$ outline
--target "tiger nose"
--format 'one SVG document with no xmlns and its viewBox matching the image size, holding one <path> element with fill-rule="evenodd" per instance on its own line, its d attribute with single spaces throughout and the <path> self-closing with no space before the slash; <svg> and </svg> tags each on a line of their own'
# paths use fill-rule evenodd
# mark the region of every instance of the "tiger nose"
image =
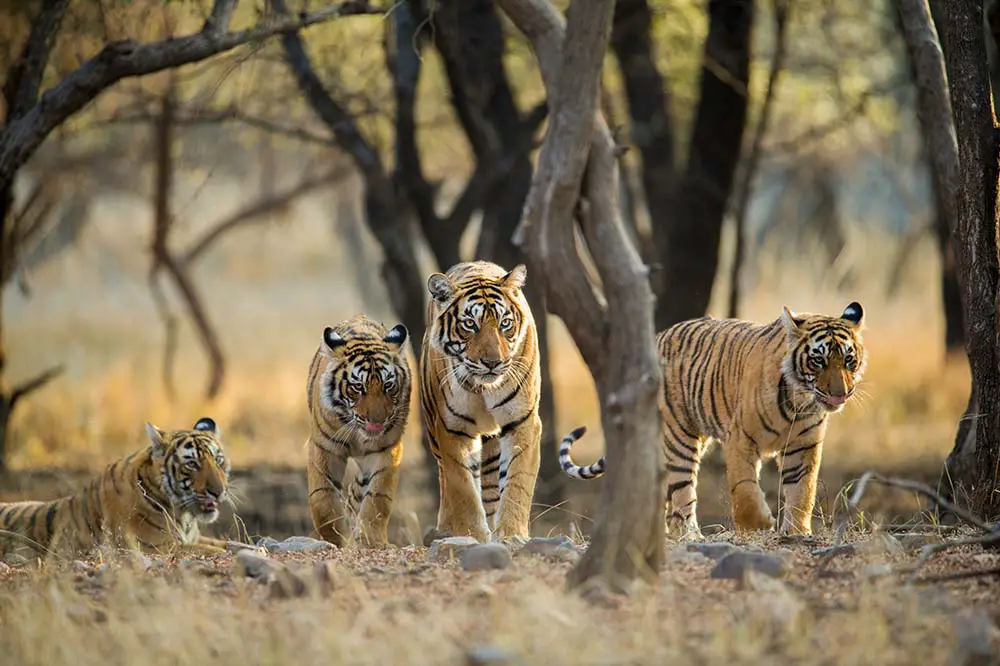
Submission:
<svg viewBox="0 0 1000 666">
<path fill-rule="evenodd" d="M 502 364 L 502 360 L 498 358 L 492 357 L 481 358 L 481 363 L 489 369 L 494 370 Z"/>
</svg>

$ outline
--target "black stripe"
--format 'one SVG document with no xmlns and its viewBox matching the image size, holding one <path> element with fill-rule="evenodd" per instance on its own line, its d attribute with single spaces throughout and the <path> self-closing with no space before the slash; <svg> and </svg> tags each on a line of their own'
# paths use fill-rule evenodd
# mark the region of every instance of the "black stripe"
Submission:
<svg viewBox="0 0 1000 666">
<path fill-rule="evenodd" d="M 469 439 L 475 439 L 476 436 L 467 433 L 463 431 L 450 428 L 446 426 L 445 427 L 446 432 L 455 436 L 461 437 Z"/>
<path fill-rule="evenodd" d="M 455 417 L 470 424 L 475 425 L 475 420 L 465 415 L 458 412 L 452 407 L 448 401 L 446 396 L 442 395 L 442 400 L 448 412 Z"/>
<path fill-rule="evenodd" d="M 779 379 L 777 390 L 777 402 L 782 418 L 787 422 L 791 422 L 792 418 L 787 409 L 788 391 L 788 387 L 784 375 L 782 374 Z"/>
<path fill-rule="evenodd" d="M 669 441 L 667 443 L 667 449 L 678 458 L 693 465 L 697 465 L 698 463 L 694 458 L 686 455 L 682 452 L 676 449 L 673 442 Z"/>
<path fill-rule="evenodd" d="M 790 457 L 794 455 L 799 454 L 803 452 L 811 450 L 816 447 L 821 443 L 819 441 L 804 445 L 788 451 L 784 453 L 784 457 Z"/>
<path fill-rule="evenodd" d="M 805 428 L 798 433 L 797 437 L 800 437 L 805 434 L 816 428 L 825 422 L 825 417 L 822 417 L 814 423 Z"/>
<path fill-rule="evenodd" d="M 693 474 L 695 470 L 688 468 L 681 466 L 667 463 L 666 467 L 669 471 L 684 474 Z"/>
<path fill-rule="evenodd" d="M 518 427 L 530 418 L 533 412 L 529 411 L 519 418 L 501 427 L 498 437 L 502 438 Z"/>
<path fill-rule="evenodd" d="M 686 478 L 685 480 L 675 483 L 668 485 L 667 490 L 667 499 L 669 500 L 673 494 L 682 489 L 688 486 L 692 485 L 692 480 Z"/>
<path fill-rule="evenodd" d="M 499 402 L 493 405 L 491 409 L 496 409 L 503 406 L 509 402 L 520 393 L 523 383 L 524 382 L 518 382 L 513 391 L 510 393 Z"/>
</svg>

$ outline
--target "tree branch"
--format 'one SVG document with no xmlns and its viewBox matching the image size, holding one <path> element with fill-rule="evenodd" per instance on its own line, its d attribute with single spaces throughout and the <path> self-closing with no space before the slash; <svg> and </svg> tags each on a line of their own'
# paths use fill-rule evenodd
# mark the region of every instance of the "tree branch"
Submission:
<svg viewBox="0 0 1000 666">
<path fill-rule="evenodd" d="M 16 63 L 11 69 L 3 88 L 3 94 L 7 104 L 6 123 L 10 123 L 24 115 L 27 110 L 37 102 L 43 76 L 55 41 L 55 37 L 69 4 L 68 0 L 45 0 L 39 14 L 32 23 L 28 38 Z"/>
<path fill-rule="evenodd" d="M 224 32 L 227 30 L 236 6 L 238 0 L 215 0 L 210 14 L 203 26 L 202 33 L 209 34 L 216 34 Z"/>
<path fill-rule="evenodd" d="M 108 44 L 100 52 L 42 95 L 40 100 L 21 117 L 5 125 L 0 135 L 0 190 L 10 183 L 17 169 L 25 163 L 48 135 L 68 118 L 83 108 L 102 91 L 121 79 L 144 75 L 189 64 L 232 49 L 249 42 L 260 40 L 282 33 L 295 35 L 295 30 L 349 15 L 382 13 L 362 1 L 352 1 L 297 16 L 268 17 L 246 30 L 219 33 L 209 30 L 179 38 L 150 43 L 123 41 Z"/>
<path fill-rule="evenodd" d="M 65 368 L 61 364 L 45 371 L 34 377 L 22 383 L 15 386 L 11 391 L 8 403 L 8 411 L 12 410 L 19 401 L 34 392 L 40 389 L 63 373 Z"/>
<path fill-rule="evenodd" d="M 179 260 L 181 264 L 187 267 L 191 265 L 214 245 L 222 236 L 236 228 L 250 223 L 266 221 L 266 216 L 275 211 L 280 209 L 304 194 L 349 176 L 348 167 L 341 167 L 316 177 L 306 179 L 285 191 L 252 202 L 216 224 L 195 241 Z"/>
<path fill-rule="evenodd" d="M 773 0 L 773 7 L 775 30 L 775 47 L 770 63 L 767 86 L 759 117 L 755 128 L 751 146 L 737 191 L 736 211 L 734 217 L 736 236 L 734 258 L 730 275 L 729 308 L 728 317 L 738 318 L 740 295 L 739 282 L 745 255 L 746 235 L 746 220 L 754 181 L 762 152 L 762 144 L 768 128 L 779 77 L 783 69 L 787 50 L 787 27 L 790 10 L 791 0 Z"/>
</svg>

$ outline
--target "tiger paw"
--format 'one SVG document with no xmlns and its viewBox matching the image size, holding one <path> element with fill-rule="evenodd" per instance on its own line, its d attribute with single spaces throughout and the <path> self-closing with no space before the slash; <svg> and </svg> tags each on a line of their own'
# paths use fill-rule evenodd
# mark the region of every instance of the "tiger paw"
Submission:
<svg viewBox="0 0 1000 666">
<path fill-rule="evenodd" d="M 763 491 L 758 487 L 754 487 L 753 490 L 745 490 L 740 493 L 735 493 L 733 499 L 733 519 L 737 527 L 742 530 L 768 530 L 773 529 L 776 523 L 767 504 Z"/>
<path fill-rule="evenodd" d="M 491 542 L 500 544 L 505 546 L 513 553 L 515 553 L 524 547 L 528 543 L 529 539 L 526 537 L 519 535 L 511 535 L 507 536 L 497 535 L 493 535 L 490 540 Z"/>
</svg>

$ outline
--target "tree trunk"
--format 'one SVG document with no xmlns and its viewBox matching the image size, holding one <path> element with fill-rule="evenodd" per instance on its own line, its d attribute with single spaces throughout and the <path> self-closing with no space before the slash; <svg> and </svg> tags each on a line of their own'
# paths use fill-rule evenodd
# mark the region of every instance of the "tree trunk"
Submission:
<svg viewBox="0 0 1000 666">
<path fill-rule="evenodd" d="M 974 509 L 985 518 L 991 519 L 1000 513 L 1000 500 L 997 496 L 997 462 L 1000 457 L 1000 412 L 992 407 L 1000 403 L 1000 372 L 996 323 L 998 302 L 997 283 L 997 222 L 998 158 L 1000 146 L 990 93 L 989 72 L 983 23 L 983 5 L 981 0 L 947 1 L 940 6 L 943 41 L 947 46 L 944 56 L 958 155 L 954 177 L 957 187 L 948 191 L 955 192 L 955 222 L 951 227 L 958 281 L 964 296 L 966 347 L 972 372 L 973 392 L 963 420 L 975 420 L 975 439 L 968 430 L 956 437 L 956 448 L 948 458 L 953 467 L 947 471 L 958 497 L 968 497 Z M 903 18 L 919 19 L 926 32 L 935 35 L 926 0 L 900 0 Z M 940 58 L 937 39 L 923 40 L 928 59 Z M 918 73 L 918 90 L 925 96 L 935 91 Z M 958 464 L 974 451 L 975 465 Z M 979 405 L 990 405 L 984 413 L 980 413 Z M 921 110 L 928 108 L 922 99 Z"/>
<path fill-rule="evenodd" d="M 654 290 L 657 296 L 656 329 L 661 330 L 679 321 L 704 315 L 708 307 L 717 270 L 722 226 L 741 151 L 748 104 L 749 61 L 754 13 L 754 0 L 708 0 L 709 29 L 705 44 L 698 107 L 688 151 L 685 172 L 672 189 L 668 217 L 653 220 L 654 240 L 661 268 L 654 274 Z"/>
<path fill-rule="evenodd" d="M 653 337 L 653 299 L 646 271 L 621 222 L 617 198 L 617 154 L 610 132 L 597 108 L 598 86 L 614 9 L 614 0 L 578 0 L 569 6 L 567 29 L 561 16 L 547 0 L 500 0 L 499 5 L 530 41 L 541 68 L 552 114 L 516 240 L 523 241 L 534 280 L 543 283 L 551 310 L 566 322 L 594 377 L 600 398 L 602 423 L 606 438 L 609 471 L 602 506 L 587 552 L 568 577 L 570 586 L 595 585 L 628 592 L 636 580 L 657 578 L 663 557 L 664 504 L 662 482 L 665 471 L 659 445 L 662 437 L 657 406 L 661 384 Z M 598 297 L 588 280 L 574 241 L 574 210 L 579 212 L 582 233 L 606 293 Z"/>
</svg>

